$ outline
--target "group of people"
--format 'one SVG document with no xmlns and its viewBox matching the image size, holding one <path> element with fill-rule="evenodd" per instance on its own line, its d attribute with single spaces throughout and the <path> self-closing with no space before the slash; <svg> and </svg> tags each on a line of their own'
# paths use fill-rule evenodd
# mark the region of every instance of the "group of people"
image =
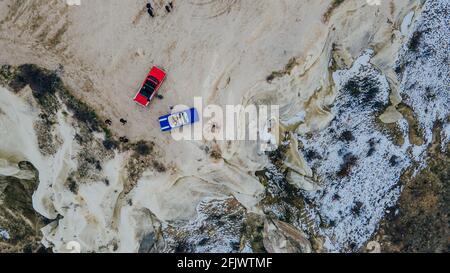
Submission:
<svg viewBox="0 0 450 273">
<path fill-rule="evenodd" d="M 154 13 L 153 8 L 151 4 L 152 3 L 147 3 L 147 10 L 150 16 L 153 17 L 154 17 Z"/>
<path fill-rule="evenodd" d="M 112 125 L 112 121 L 110 119 L 106 119 L 105 122 L 108 126 L 111 126 Z M 120 121 L 124 126 L 127 122 L 127 120 L 126 120 L 122 118 L 121 117 Z"/>
<path fill-rule="evenodd" d="M 155 15 L 154 10 L 150 2 L 149 3 L 148 2 L 146 6 L 147 8 L 148 14 L 152 17 L 156 16 Z M 172 1 L 170 2 L 166 5 L 165 6 L 166 11 L 169 13 L 173 10 L 173 3 Z"/>
<path fill-rule="evenodd" d="M 169 2 L 168 5 L 165 5 L 165 8 L 168 13 L 170 13 L 172 11 L 173 7 L 173 2 Z"/>
<path fill-rule="evenodd" d="M 129 139 L 127 137 L 123 136 L 124 137 L 119 137 L 119 141 L 123 143 L 128 143 L 129 141 Z M 106 119 L 105 122 L 108 126 L 111 126 L 112 125 L 112 121 L 110 119 Z M 123 126 L 124 125 L 127 124 L 127 120 L 126 120 L 122 118 L 120 120 L 120 124 L 121 122 Z"/>
</svg>

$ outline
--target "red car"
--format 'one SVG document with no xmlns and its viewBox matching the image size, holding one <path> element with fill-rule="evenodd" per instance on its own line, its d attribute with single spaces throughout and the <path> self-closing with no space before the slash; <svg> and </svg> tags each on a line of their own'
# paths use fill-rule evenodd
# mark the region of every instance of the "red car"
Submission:
<svg viewBox="0 0 450 273">
<path fill-rule="evenodd" d="M 153 66 L 153 67 L 148 74 L 139 91 L 136 95 L 134 99 L 134 101 L 143 106 L 147 106 L 150 102 L 153 97 L 154 96 L 164 80 L 166 76 L 166 72 L 165 72 L 161 69 L 155 66 Z"/>
</svg>

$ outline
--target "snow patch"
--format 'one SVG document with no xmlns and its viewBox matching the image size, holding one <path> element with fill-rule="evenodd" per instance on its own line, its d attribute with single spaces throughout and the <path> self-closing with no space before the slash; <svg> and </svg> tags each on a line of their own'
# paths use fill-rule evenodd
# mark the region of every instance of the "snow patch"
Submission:
<svg viewBox="0 0 450 273">
<path fill-rule="evenodd" d="M 327 227 L 320 230 L 323 235 L 327 237 L 326 244 L 329 251 L 353 250 L 362 246 L 376 229 L 379 222 L 383 217 L 387 208 L 394 205 L 399 196 L 400 188 L 397 183 L 401 175 L 411 162 L 406 153 L 406 147 L 400 147 L 394 144 L 390 136 L 378 130 L 376 123 L 377 117 L 388 104 L 390 91 L 387 79 L 369 62 L 374 52 L 366 49 L 350 69 L 337 71 L 332 75 L 340 94 L 337 98 L 332 110 L 335 117 L 328 128 L 314 134 L 310 137 L 299 136 L 299 140 L 304 144 L 303 154 L 323 185 L 323 189 L 313 193 L 304 193 L 305 197 L 316 206 L 319 215 Z"/>
<path fill-rule="evenodd" d="M 0 239 L 7 240 L 11 239 L 10 238 L 10 234 L 9 236 L 8 230 L 7 232 L 5 229 L 0 228 Z"/>
<path fill-rule="evenodd" d="M 450 67 L 449 63 L 450 41 L 450 15 L 450 0 L 443 0 L 441 1 L 427 1 L 424 6 L 422 14 L 412 32 L 409 36 L 409 41 L 405 44 L 400 53 L 397 62 L 397 67 L 401 70 L 400 77 L 400 94 L 404 102 L 413 109 L 415 115 L 424 134 L 425 145 L 427 146 L 432 142 L 433 128 L 437 121 L 443 122 L 450 116 Z"/>
</svg>

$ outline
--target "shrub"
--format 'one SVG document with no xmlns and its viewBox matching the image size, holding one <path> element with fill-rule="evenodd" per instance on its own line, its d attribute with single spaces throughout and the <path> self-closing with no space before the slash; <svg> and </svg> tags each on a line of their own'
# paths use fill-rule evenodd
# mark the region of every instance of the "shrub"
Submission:
<svg viewBox="0 0 450 273">
<path fill-rule="evenodd" d="M 410 41 L 409 42 L 408 48 L 412 51 L 417 51 L 418 48 L 421 42 L 422 36 L 422 32 L 418 31 L 417 31 L 415 32 L 414 32 L 412 37 Z"/>
<path fill-rule="evenodd" d="M 104 147 L 108 150 L 112 150 L 117 148 L 118 147 L 117 142 L 110 138 L 106 138 L 108 139 L 105 139 L 102 143 Z"/>
<path fill-rule="evenodd" d="M 145 156 L 150 154 L 153 148 L 144 141 L 140 141 L 135 144 L 135 149 L 134 149 L 137 154 L 141 156 Z"/>
</svg>

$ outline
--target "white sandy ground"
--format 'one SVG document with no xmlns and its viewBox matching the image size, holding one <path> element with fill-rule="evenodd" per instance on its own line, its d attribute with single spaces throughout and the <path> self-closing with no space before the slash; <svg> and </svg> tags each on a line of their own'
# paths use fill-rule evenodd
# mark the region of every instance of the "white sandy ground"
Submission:
<svg viewBox="0 0 450 273">
<path fill-rule="evenodd" d="M 61 1 L 27 0 L 14 15 L 10 13 L 14 0 L 0 1 L 0 18 L 7 18 L 0 28 L 0 62 L 9 64 L 34 63 L 52 69 L 64 66 L 61 76 L 76 95 L 98 110 L 102 117 L 113 119 L 113 132 L 119 136 L 125 135 L 132 140 L 152 140 L 164 153 L 160 160 L 174 171 L 163 174 L 145 173 L 130 195 L 134 201 L 132 206 L 116 203 L 124 181 L 124 159 L 127 155 L 118 154 L 111 161 L 103 162 L 103 174 L 111 181 L 108 188 L 101 182 L 81 185 L 77 197 L 62 184 L 70 170 L 76 168 L 72 159 L 79 149 L 73 138 L 74 130 L 61 114 L 58 129 L 62 144 L 57 153 L 50 158 L 42 156 L 38 149 L 33 124 L 39 112 L 28 103 L 2 88 L 0 92 L 1 126 L 1 132 L 0 155 L 11 164 L 27 159 L 39 170 L 40 186 L 33 199 L 35 209 L 48 218 L 64 215 L 57 225 L 44 228 L 44 242 L 54 244 L 54 251 L 65 251 L 65 244 L 72 239 L 80 242 L 84 251 L 113 251 L 111 241 L 118 242 L 118 251 L 133 252 L 138 250 L 138 234 L 149 225 L 139 222 L 139 209 L 147 208 L 163 221 L 187 220 L 195 216 L 197 204 L 204 198 L 233 195 L 248 209 L 259 213 L 258 202 L 264 189 L 253 173 L 267 165 L 267 158 L 257 153 L 257 146 L 239 142 L 219 143 L 224 160 L 212 160 L 202 149 L 207 142 L 199 141 L 174 141 L 170 136 L 159 131 L 156 117 L 169 112 L 169 106 L 179 104 L 192 105 L 194 96 L 201 96 L 205 103 L 222 105 L 259 103 L 280 104 L 282 118 L 290 126 L 301 124 L 297 131 L 301 133 L 324 128 L 334 116 L 322 106 L 332 103 L 336 96 L 329 71 L 330 50 L 334 43 L 339 49 L 342 65 L 349 67 L 362 51 L 370 46 L 377 52 L 371 62 L 385 74 L 389 82 L 397 84 L 392 67 L 410 21 L 417 2 L 402 0 L 369 7 L 365 1 L 349 0 L 338 9 L 327 24 L 321 20 L 331 1 L 327 0 L 309 1 L 285 0 L 274 1 L 202 0 L 175 1 L 175 10 L 167 15 L 163 9 L 163 1 L 156 1 L 156 18 L 150 19 L 143 8 L 146 1 L 97 0 L 83 1 L 81 6 L 67 6 Z M 168 78 L 160 90 L 165 99 L 153 101 L 147 110 L 130 101 L 151 65 L 158 65 L 168 71 Z M 293 56 L 297 60 L 291 74 L 268 84 L 265 78 L 273 71 L 281 70 Z M 65 30 L 57 44 L 53 42 L 59 30 Z M 398 98 L 395 88 L 390 98 L 394 103 Z M 128 124 L 122 127 L 118 118 L 127 118 Z"/>
</svg>

